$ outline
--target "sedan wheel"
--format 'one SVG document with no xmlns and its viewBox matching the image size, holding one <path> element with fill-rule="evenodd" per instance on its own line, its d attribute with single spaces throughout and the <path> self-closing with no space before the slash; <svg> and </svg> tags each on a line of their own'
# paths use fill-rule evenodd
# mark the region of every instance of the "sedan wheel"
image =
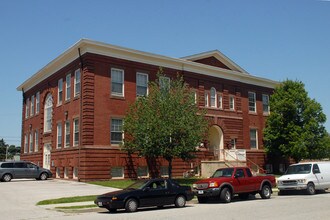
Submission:
<svg viewBox="0 0 330 220">
<path fill-rule="evenodd" d="M 128 212 L 133 212 L 137 211 L 138 206 L 138 202 L 134 199 L 130 199 L 126 202 L 125 206 L 125 210 Z"/>
<path fill-rule="evenodd" d="M 13 177 L 9 174 L 5 174 L 3 177 L 3 181 L 8 182 L 10 182 L 12 178 Z"/>
<path fill-rule="evenodd" d="M 48 176 L 46 173 L 42 173 L 40 176 L 40 180 L 47 180 Z"/>
<path fill-rule="evenodd" d="M 175 205 L 177 208 L 181 208 L 185 206 L 186 204 L 186 199 L 183 195 L 179 195 L 176 199 L 175 201 Z"/>
</svg>

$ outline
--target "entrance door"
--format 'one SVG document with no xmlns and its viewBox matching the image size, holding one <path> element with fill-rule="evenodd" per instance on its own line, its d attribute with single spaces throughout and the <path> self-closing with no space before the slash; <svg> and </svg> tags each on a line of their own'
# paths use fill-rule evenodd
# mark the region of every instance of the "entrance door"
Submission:
<svg viewBox="0 0 330 220">
<path fill-rule="evenodd" d="M 43 158 L 43 168 L 50 169 L 51 152 L 51 145 L 50 143 L 46 143 L 45 145 L 44 143 Z"/>
<path fill-rule="evenodd" d="M 219 159 L 217 160 L 223 161 L 224 159 L 224 152 L 223 137 L 223 133 L 220 127 L 216 125 L 213 125 L 209 130 L 209 147 L 210 151 L 213 151 L 215 156 Z"/>
</svg>

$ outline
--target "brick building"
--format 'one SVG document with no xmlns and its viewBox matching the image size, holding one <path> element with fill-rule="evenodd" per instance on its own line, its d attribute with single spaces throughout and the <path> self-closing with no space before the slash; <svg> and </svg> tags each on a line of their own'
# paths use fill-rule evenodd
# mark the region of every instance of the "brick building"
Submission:
<svg viewBox="0 0 330 220">
<path fill-rule="evenodd" d="M 252 76 L 217 50 L 203 53 L 178 59 L 139 51 L 94 41 L 82 39 L 16 88 L 23 93 L 22 125 L 22 146 L 21 159 L 30 161 L 52 170 L 56 177 L 84 181 L 96 179 L 147 177 L 152 174 L 167 175 L 167 164 L 166 160 L 148 161 L 135 155 L 130 157 L 119 149 L 123 136 L 121 129 L 126 110 L 137 96 L 148 94 L 148 81 L 155 80 L 157 72 L 161 66 L 169 79 L 180 73 L 195 92 L 196 101 L 200 107 L 207 109 L 207 116 L 214 122 L 210 126 L 208 139 L 201 143 L 197 156 L 194 160 L 187 162 L 176 159 L 173 164 L 173 176 L 180 176 L 192 169 L 204 175 L 212 168 L 224 165 L 229 166 L 238 163 L 244 163 L 256 170 L 266 167 L 266 158 L 263 148 L 262 133 L 269 110 L 269 98 L 278 82 L 266 79 Z"/>
</svg>

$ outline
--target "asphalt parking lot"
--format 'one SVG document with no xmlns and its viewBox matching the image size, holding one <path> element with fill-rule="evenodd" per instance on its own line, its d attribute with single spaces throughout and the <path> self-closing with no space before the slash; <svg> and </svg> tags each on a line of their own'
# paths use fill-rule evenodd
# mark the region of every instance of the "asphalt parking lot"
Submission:
<svg viewBox="0 0 330 220">
<path fill-rule="evenodd" d="M 46 207 L 36 206 L 36 203 L 42 200 L 59 198 L 64 197 L 91 195 L 99 195 L 117 189 L 94 185 L 78 182 L 53 179 L 45 181 L 39 181 L 27 179 L 23 179 L 19 180 L 13 180 L 10 182 L 0 182 L 0 219 L 49 219 L 71 215 L 66 213 L 47 210 Z"/>
</svg>

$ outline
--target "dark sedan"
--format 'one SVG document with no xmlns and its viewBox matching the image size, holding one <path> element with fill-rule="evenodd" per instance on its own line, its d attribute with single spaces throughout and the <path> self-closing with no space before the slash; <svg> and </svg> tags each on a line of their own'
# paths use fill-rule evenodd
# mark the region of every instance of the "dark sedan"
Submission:
<svg viewBox="0 0 330 220">
<path fill-rule="evenodd" d="M 134 212 L 140 207 L 148 207 L 155 206 L 160 207 L 173 204 L 177 207 L 184 207 L 187 201 L 191 200 L 193 197 L 193 193 L 190 186 L 181 186 L 176 182 L 170 179 L 152 179 L 148 180 L 141 180 L 136 182 L 130 186 L 125 189 L 117 191 L 104 194 L 97 197 L 95 204 L 102 208 L 107 208 L 110 212 L 114 212 L 118 209 L 124 209 L 128 212 Z"/>
</svg>

